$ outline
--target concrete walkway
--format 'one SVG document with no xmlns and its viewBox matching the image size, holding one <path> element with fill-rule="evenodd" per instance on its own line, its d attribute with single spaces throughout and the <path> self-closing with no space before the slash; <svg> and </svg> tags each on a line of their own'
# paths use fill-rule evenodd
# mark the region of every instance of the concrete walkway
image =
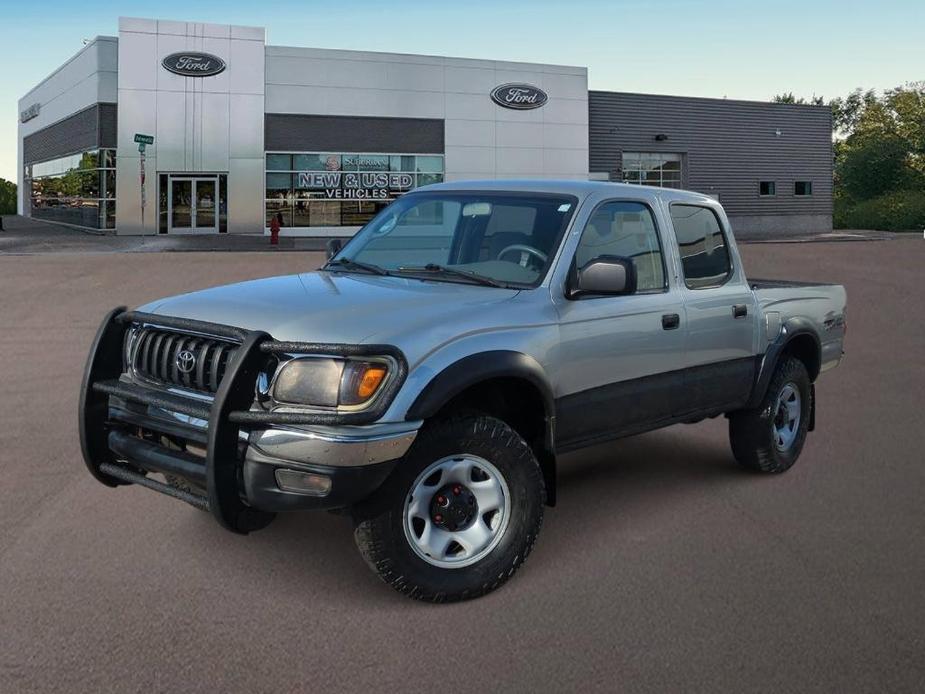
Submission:
<svg viewBox="0 0 925 694">
<path fill-rule="evenodd" d="M 270 245 L 269 238 L 261 233 L 242 235 L 219 234 L 178 236 L 174 235 L 140 236 L 119 236 L 109 233 L 98 233 L 18 216 L 3 216 L 3 229 L 0 233 L 0 254 L 87 253 L 155 252 L 266 251 L 324 251 L 328 238 L 281 237 L 278 246 Z"/>
<path fill-rule="evenodd" d="M 0 234 L 0 254 L 91 253 L 164 252 L 324 251 L 328 238 L 282 237 L 278 246 L 271 246 L 268 237 L 260 233 L 244 235 L 217 234 L 181 236 L 172 235 L 140 236 L 117 236 L 112 234 L 83 231 L 79 229 L 18 216 L 5 216 Z M 879 231 L 853 230 L 839 230 L 828 233 L 803 236 L 787 236 L 736 234 L 739 243 L 789 243 L 831 241 L 858 241 L 885 240 L 905 235 Z"/>
</svg>

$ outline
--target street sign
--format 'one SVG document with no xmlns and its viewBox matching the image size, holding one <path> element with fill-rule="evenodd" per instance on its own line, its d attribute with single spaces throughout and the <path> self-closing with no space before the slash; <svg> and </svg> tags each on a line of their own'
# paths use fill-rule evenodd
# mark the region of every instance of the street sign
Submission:
<svg viewBox="0 0 925 694">
<path fill-rule="evenodd" d="M 137 133 L 134 136 L 134 142 L 140 145 L 153 145 L 155 140 L 154 136 Z"/>
</svg>

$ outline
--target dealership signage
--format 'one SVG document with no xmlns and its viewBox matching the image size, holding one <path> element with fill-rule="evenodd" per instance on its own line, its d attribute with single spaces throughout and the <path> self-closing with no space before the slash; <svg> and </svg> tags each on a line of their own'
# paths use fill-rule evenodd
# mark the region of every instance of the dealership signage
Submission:
<svg viewBox="0 0 925 694">
<path fill-rule="evenodd" d="M 352 172 L 298 172 L 298 187 L 304 189 L 319 190 L 323 192 L 325 198 L 351 200 L 384 200 L 409 189 L 413 186 L 413 175 L 405 173 Z"/>
<path fill-rule="evenodd" d="M 511 83 L 501 85 L 492 90 L 491 97 L 496 104 L 505 108 L 520 110 L 536 109 L 542 106 L 548 101 L 548 96 L 541 88 L 525 83 Z"/>
<path fill-rule="evenodd" d="M 32 119 L 37 117 L 40 113 L 41 107 L 41 103 L 35 103 L 30 106 L 24 110 L 20 114 L 20 119 L 22 123 L 25 123 Z"/>
<path fill-rule="evenodd" d="M 163 59 L 162 64 L 164 68 L 173 73 L 189 77 L 207 77 L 217 75 L 225 70 L 226 64 L 222 59 L 212 54 L 193 52 L 184 52 L 169 55 Z"/>
</svg>

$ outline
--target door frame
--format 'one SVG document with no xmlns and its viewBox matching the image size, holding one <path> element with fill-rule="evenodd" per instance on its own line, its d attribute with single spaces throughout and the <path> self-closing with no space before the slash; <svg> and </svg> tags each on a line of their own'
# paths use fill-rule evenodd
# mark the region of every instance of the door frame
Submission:
<svg viewBox="0 0 925 694">
<path fill-rule="evenodd" d="M 220 216 L 219 203 L 221 198 L 220 185 L 220 173 L 167 173 L 167 234 L 179 235 L 216 234 L 220 232 Z M 191 181 L 191 192 L 190 227 L 173 227 L 173 188 L 172 183 L 176 181 Z M 200 181 L 212 182 L 214 186 L 213 211 L 213 225 L 206 227 L 197 226 L 197 184 Z"/>
</svg>

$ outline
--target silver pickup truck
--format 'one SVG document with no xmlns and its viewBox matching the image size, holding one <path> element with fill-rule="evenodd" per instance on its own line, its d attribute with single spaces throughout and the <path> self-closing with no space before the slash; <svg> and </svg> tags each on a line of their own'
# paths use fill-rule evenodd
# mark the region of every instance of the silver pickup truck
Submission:
<svg viewBox="0 0 925 694">
<path fill-rule="evenodd" d="M 113 309 L 102 322 L 85 369 L 79 414 L 82 452 L 89 471 L 104 485 L 136 484 L 173 496 L 209 512 L 228 530 L 243 534 L 265 527 L 279 511 L 335 509 L 353 517 L 357 546 L 373 570 L 396 590 L 415 598 L 445 602 L 480 596 L 504 583 L 526 559 L 539 533 L 545 506 L 555 504 L 557 456 L 564 452 L 681 422 L 726 415 L 733 455 L 740 464 L 757 472 L 780 473 L 793 466 L 814 423 L 814 385 L 820 373 L 840 363 L 846 326 L 846 291 L 839 285 L 747 280 L 724 211 L 717 201 L 697 193 L 606 183 L 567 181 L 489 181 L 440 184 L 404 194 L 340 248 L 334 243 L 320 271 L 232 284 L 156 301 L 137 310 Z"/>
</svg>

